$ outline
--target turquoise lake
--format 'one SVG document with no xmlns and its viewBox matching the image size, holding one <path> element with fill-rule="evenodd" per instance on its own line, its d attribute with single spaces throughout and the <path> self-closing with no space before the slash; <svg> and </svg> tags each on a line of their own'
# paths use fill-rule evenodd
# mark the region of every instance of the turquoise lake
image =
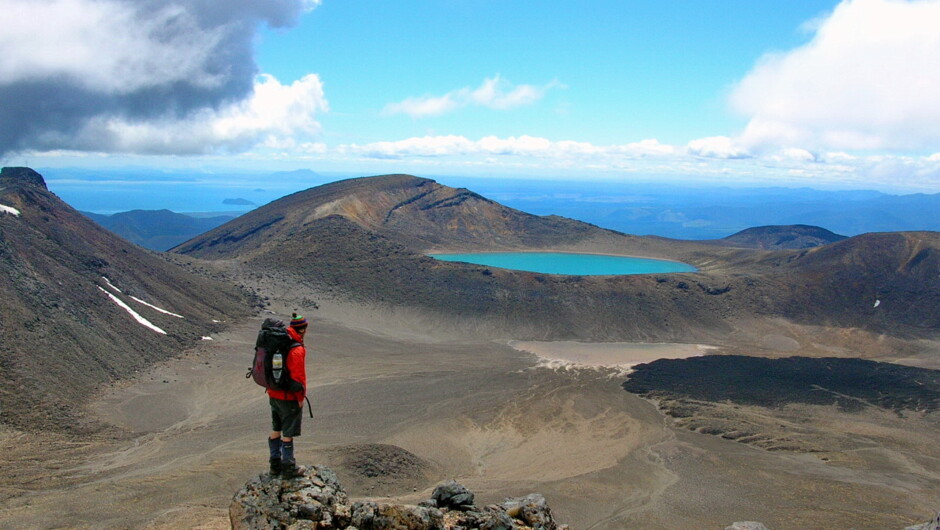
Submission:
<svg viewBox="0 0 940 530">
<path fill-rule="evenodd" d="M 697 268 L 684 263 L 672 261 L 632 257 L 590 254 L 562 253 L 552 253 L 509 252 L 499 253 L 430 254 L 430 257 L 444 261 L 463 262 L 493 267 L 549 274 L 574 275 L 584 276 L 593 275 L 626 275 L 660 273 L 695 272 Z"/>
</svg>

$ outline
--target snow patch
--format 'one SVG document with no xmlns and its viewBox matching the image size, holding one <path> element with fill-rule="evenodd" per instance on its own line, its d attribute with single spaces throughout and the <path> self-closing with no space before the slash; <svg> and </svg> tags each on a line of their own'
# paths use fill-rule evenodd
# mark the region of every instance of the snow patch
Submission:
<svg viewBox="0 0 940 530">
<path fill-rule="evenodd" d="M 113 290 L 119 293 L 123 293 L 120 289 L 113 285 L 107 277 L 102 276 L 102 277 L 109 287 Z"/>
<path fill-rule="evenodd" d="M 652 362 L 658 359 L 682 359 L 704 355 L 715 346 L 701 344 L 669 343 L 585 343 L 574 341 L 555 341 L 549 342 L 512 340 L 507 343 L 512 348 L 533 355 L 535 359 L 535 367 L 565 372 L 570 371 L 589 370 L 611 374 L 619 377 L 629 375 L 636 365 Z"/>
<path fill-rule="evenodd" d="M 549 359 L 536 356 L 538 357 L 534 368 L 539 369 L 547 369 L 559 372 L 593 371 L 593 372 L 606 373 L 611 377 L 624 377 L 632 373 L 634 365 L 642 363 L 633 363 L 614 365 L 599 365 L 587 364 L 557 359 Z"/>
<path fill-rule="evenodd" d="M 98 285 L 99 290 L 100 290 L 106 294 L 120 307 L 126 311 L 140 324 L 161 334 L 167 335 L 167 333 L 144 318 L 137 313 L 131 308 L 113 294 Z"/>
<path fill-rule="evenodd" d="M 0 204 L 0 212 L 8 213 L 13 215 L 16 216 L 20 216 L 20 211 L 17 209 L 10 206 Z"/>
<path fill-rule="evenodd" d="M 176 317 L 181 319 L 185 318 L 183 316 L 166 310 L 151 304 L 145 301 L 133 296 L 127 295 L 132 299 L 137 302 L 150 308 L 165 314 Z M 107 277 L 102 276 L 102 278 L 106 283 L 108 287 L 117 292 L 123 294 L 123 291 L 115 286 Z"/>
<path fill-rule="evenodd" d="M 128 296 L 132 299 L 139 303 L 158 311 L 162 313 L 182 319 L 184 318 L 182 315 L 176 314 L 158 307 L 133 296 Z"/>
<path fill-rule="evenodd" d="M 202 335 L 201 340 L 205 341 L 209 341 L 214 340 L 212 337 L 208 336 L 203 336 Z"/>
</svg>

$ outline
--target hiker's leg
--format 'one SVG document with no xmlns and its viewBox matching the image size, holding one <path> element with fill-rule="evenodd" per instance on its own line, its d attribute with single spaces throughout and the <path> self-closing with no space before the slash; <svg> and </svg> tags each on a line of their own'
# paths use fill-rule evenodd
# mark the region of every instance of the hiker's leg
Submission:
<svg viewBox="0 0 940 530">
<path fill-rule="evenodd" d="M 269 470 L 272 475 L 278 475 L 282 468 L 282 440 L 281 435 L 282 423 L 282 416 L 280 408 L 274 399 L 270 397 L 269 402 L 271 407 L 272 429 L 268 438 L 269 452 Z"/>
<path fill-rule="evenodd" d="M 285 478 L 290 478 L 301 476 L 304 470 L 296 465 L 293 439 L 301 434 L 302 406 L 297 402 L 284 402 L 282 405 L 284 409 L 281 450 L 281 476 Z"/>
<path fill-rule="evenodd" d="M 269 452 L 269 472 L 273 475 L 277 475 L 281 472 L 282 464 L 281 456 L 282 450 L 282 440 L 280 436 L 274 437 L 275 434 L 280 434 L 276 432 L 272 432 L 272 436 L 268 438 Z"/>
<path fill-rule="evenodd" d="M 268 438 L 268 442 L 270 455 L 270 459 L 275 460 L 281 460 L 281 452 L 282 440 L 279 436 L 277 437 L 273 436 Z"/>
<path fill-rule="evenodd" d="M 284 443 L 292 442 L 295 437 L 300 436 L 301 432 L 301 423 L 303 415 L 303 410 L 301 404 L 295 401 L 283 401 L 279 404 L 281 423 L 281 438 Z"/>
<path fill-rule="evenodd" d="M 289 441 L 283 441 L 281 445 L 281 460 L 284 467 L 289 467 L 295 464 L 294 447 L 293 440 Z"/>
<path fill-rule="evenodd" d="M 269 402 L 271 413 L 271 433 L 268 439 L 280 438 L 283 425 L 283 413 L 280 401 L 273 398 L 269 398 Z"/>
</svg>

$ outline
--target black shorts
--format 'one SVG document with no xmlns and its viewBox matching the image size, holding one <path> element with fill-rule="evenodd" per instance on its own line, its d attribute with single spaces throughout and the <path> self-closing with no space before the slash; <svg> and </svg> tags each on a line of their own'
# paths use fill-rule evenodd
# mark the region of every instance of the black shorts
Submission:
<svg viewBox="0 0 940 530">
<path fill-rule="evenodd" d="M 286 401 L 269 397 L 272 416 L 272 430 L 281 432 L 283 436 L 291 438 L 301 435 L 302 405 L 299 401 Z"/>
</svg>

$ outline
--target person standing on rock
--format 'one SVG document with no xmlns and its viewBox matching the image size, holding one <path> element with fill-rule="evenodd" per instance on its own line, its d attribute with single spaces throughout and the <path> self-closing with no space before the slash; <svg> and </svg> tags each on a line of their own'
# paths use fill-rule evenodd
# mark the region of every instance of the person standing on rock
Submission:
<svg viewBox="0 0 940 530">
<path fill-rule="evenodd" d="M 300 390 L 294 391 L 279 390 L 268 388 L 268 393 L 272 416 L 272 429 L 268 441 L 270 452 L 270 470 L 272 475 L 279 475 L 283 478 L 295 478 L 303 475 L 304 469 L 296 465 L 294 454 L 294 438 L 300 436 L 304 400 L 306 396 L 306 375 L 305 366 L 306 350 L 304 344 L 304 339 L 308 326 L 307 318 L 294 313 L 286 332 L 295 344 L 290 348 L 285 363 L 291 380 L 299 384 Z"/>
</svg>

